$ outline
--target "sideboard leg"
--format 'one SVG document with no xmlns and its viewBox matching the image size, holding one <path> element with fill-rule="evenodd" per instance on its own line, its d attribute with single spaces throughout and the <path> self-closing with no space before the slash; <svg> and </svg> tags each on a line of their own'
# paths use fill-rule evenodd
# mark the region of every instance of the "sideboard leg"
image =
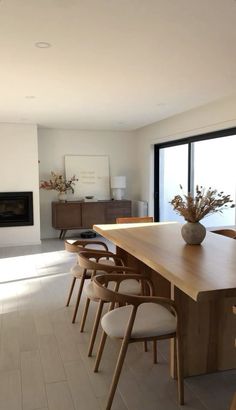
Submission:
<svg viewBox="0 0 236 410">
<path fill-rule="evenodd" d="M 62 239 L 62 241 L 65 237 L 67 230 L 65 229 L 61 229 L 59 237 L 59 239 Z"/>
<path fill-rule="evenodd" d="M 63 231 L 62 238 L 60 239 L 65 239 L 65 237 L 67 230 L 65 228 Z"/>
</svg>

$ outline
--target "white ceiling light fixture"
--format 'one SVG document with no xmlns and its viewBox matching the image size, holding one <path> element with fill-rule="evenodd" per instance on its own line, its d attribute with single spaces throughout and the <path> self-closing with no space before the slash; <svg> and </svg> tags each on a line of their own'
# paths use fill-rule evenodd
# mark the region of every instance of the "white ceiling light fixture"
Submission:
<svg viewBox="0 0 236 410">
<path fill-rule="evenodd" d="M 35 45 L 37 48 L 45 48 L 43 49 L 47 48 L 50 48 L 51 46 L 52 45 L 48 42 L 36 42 Z"/>
</svg>

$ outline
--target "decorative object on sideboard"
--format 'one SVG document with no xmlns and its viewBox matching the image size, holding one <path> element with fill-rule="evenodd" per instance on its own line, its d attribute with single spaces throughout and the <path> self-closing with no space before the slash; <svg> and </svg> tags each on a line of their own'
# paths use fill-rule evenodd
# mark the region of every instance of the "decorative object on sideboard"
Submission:
<svg viewBox="0 0 236 410">
<path fill-rule="evenodd" d="M 111 182 L 112 198 L 116 200 L 122 200 L 124 197 L 124 190 L 126 187 L 126 177 L 124 176 L 113 176 L 115 177 L 111 177 Z"/>
<path fill-rule="evenodd" d="M 204 240 L 206 233 L 206 229 L 199 221 L 206 217 L 216 213 L 222 213 L 224 209 L 227 209 L 235 207 L 230 198 L 230 195 L 225 195 L 223 191 L 219 192 L 217 190 L 210 187 L 207 189 L 197 185 L 196 188 L 196 192 L 195 197 L 192 193 L 177 195 L 170 202 L 173 207 L 175 212 L 184 217 L 186 224 L 183 225 L 181 230 L 182 236 L 186 243 L 191 245 L 200 244 Z M 182 192 L 184 188 L 180 185 Z"/>
<path fill-rule="evenodd" d="M 62 174 L 58 174 L 52 171 L 51 173 L 51 177 L 48 181 L 44 180 L 40 181 L 40 189 L 51 190 L 56 190 L 58 193 L 58 200 L 61 201 L 66 201 L 67 197 L 67 195 L 66 197 L 68 191 L 71 191 L 72 195 L 74 192 L 74 187 L 77 180 L 78 182 L 78 178 L 74 175 L 69 179 L 66 179 Z"/>
</svg>

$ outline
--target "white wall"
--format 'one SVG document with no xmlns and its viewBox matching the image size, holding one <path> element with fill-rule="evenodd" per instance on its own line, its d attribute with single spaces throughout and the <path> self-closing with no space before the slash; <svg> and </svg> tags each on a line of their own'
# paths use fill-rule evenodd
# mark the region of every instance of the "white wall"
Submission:
<svg viewBox="0 0 236 410">
<path fill-rule="evenodd" d="M 56 129 L 38 129 L 38 135 L 39 157 L 40 163 L 39 165 L 40 179 L 48 179 L 51 171 L 64 172 L 64 159 L 65 155 L 108 155 L 110 164 L 110 176 L 121 175 L 126 175 L 127 179 L 127 186 L 125 196 L 126 199 L 139 199 L 139 182 L 136 176 L 137 167 L 136 148 L 136 140 L 134 132 L 98 131 L 68 130 Z M 58 237 L 59 232 L 55 230 L 51 227 L 51 201 L 57 199 L 57 193 L 54 191 L 48 191 L 40 190 L 41 233 L 41 238 L 47 238 Z"/>
<path fill-rule="evenodd" d="M 38 168 L 37 127 L 32 125 L 6 124 L 0 124 L 0 192 L 21 191 L 33 191 L 34 222 L 34 226 L 6 227 L 0 227 L 0 246 L 23 245 L 40 243 L 40 231 L 39 208 L 39 192 L 38 185 L 39 181 Z"/>
<path fill-rule="evenodd" d="M 149 214 L 153 216 L 154 172 L 154 166 L 153 162 L 154 154 L 154 144 L 193 136 L 218 130 L 234 127 L 236 126 L 236 96 L 229 97 L 210 104 L 186 112 L 150 125 L 136 131 L 138 150 L 137 156 L 139 165 L 140 194 L 143 199 L 149 201 Z M 173 172 L 175 165 L 173 163 Z"/>
</svg>

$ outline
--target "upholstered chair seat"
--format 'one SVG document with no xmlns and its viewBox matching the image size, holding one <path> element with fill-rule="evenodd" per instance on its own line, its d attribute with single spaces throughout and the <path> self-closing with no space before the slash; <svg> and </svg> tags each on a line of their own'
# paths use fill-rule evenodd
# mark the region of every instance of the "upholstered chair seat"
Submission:
<svg viewBox="0 0 236 410">
<path fill-rule="evenodd" d="M 131 338 L 139 338 L 160 336 L 175 332 L 177 324 L 177 319 L 169 310 L 162 306 L 154 303 L 144 303 L 138 308 L 134 324 L 131 335 Z M 101 324 L 103 329 L 107 335 L 113 338 L 124 338 L 132 309 L 132 305 L 127 305 L 111 311 L 105 314 L 101 320 Z M 124 293 L 120 287 L 119 291 Z"/>
</svg>

